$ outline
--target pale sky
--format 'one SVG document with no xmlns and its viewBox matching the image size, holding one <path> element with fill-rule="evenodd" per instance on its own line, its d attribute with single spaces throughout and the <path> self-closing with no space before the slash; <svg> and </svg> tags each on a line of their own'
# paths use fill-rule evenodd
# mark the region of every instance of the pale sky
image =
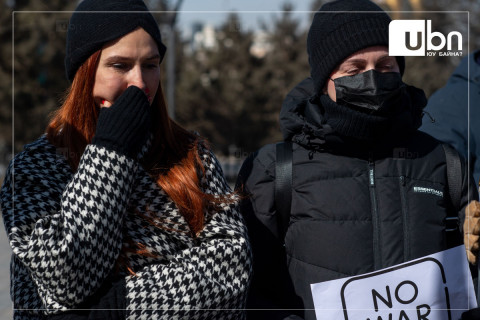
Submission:
<svg viewBox="0 0 480 320">
<path fill-rule="evenodd" d="M 194 21 L 208 22 L 216 26 L 224 22 L 229 12 L 234 11 L 238 13 L 242 22 L 242 27 L 249 29 L 255 29 L 258 25 L 258 20 L 262 19 L 269 24 L 273 16 L 277 16 L 281 15 L 282 5 L 287 1 L 283 0 L 239 0 L 235 1 L 231 0 L 184 0 L 178 14 L 177 23 L 181 28 L 189 28 Z M 295 16 L 303 20 L 302 26 L 308 27 L 310 23 L 310 16 L 308 12 L 301 11 L 309 11 L 311 6 L 312 0 L 292 0 L 288 1 L 294 5 Z"/>
</svg>

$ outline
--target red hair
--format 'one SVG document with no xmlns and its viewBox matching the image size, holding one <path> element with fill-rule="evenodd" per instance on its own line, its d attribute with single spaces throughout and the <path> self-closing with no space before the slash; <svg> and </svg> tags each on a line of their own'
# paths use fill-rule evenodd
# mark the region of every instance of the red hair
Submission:
<svg viewBox="0 0 480 320">
<path fill-rule="evenodd" d="M 218 198 L 201 190 L 199 174 L 204 175 L 204 167 L 200 158 L 198 149 L 200 145 L 206 147 L 205 142 L 196 135 L 184 129 L 174 122 L 168 115 L 160 82 L 157 93 L 152 103 L 153 131 L 153 139 L 151 148 L 142 161 L 143 166 L 172 200 L 185 218 L 190 228 L 193 238 L 204 228 L 204 213 L 210 204 L 217 205 L 221 201 L 232 202 L 225 196 Z M 46 130 L 48 140 L 57 147 L 66 148 L 68 156 L 67 160 L 74 171 L 77 170 L 81 156 L 94 135 L 99 112 L 92 95 L 95 78 L 95 74 L 101 51 L 101 49 L 90 56 L 77 71 L 62 105 L 54 114 Z M 128 266 L 126 252 L 133 252 L 146 256 L 151 256 L 142 244 L 133 244 L 136 249 L 132 249 L 132 242 L 125 238 L 126 242 L 119 261 L 126 265 L 129 271 L 134 273 Z M 154 225 L 161 227 L 161 223 L 151 213 L 147 215 L 139 214 Z"/>
</svg>

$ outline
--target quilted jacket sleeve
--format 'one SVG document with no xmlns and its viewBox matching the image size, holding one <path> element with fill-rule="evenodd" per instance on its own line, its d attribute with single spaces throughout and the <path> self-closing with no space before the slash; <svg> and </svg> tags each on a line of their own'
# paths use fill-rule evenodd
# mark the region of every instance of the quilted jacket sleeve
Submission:
<svg viewBox="0 0 480 320">
<path fill-rule="evenodd" d="M 47 313 L 52 313 L 56 310 L 74 307 L 98 289 L 113 267 L 122 243 L 122 221 L 137 166 L 133 160 L 101 147 L 88 145 L 81 159 L 77 172 L 73 175 L 64 161 L 60 161 L 55 153 L 55 148 L 40 138 L 40 143 L 34 143 L 11 162 L 1 192 L 1 208 L 8 237 L 17 263 L 23 264 L 22 270 L 27 270 L 36 287 Z M 15 304 L 28 308 L 28 302 L 18 303 L 27 297 L 21 295 L 13 297 Z"/>
<path fill-rule="evenodd" d="M 244 317 L 243 312 L 251 271 L 251 255 L 244 222 L 238 211 L 236 201 L 230 204 L 222 204 L 220 208 L 211 208 L 207 214 L 204 228 L 193 243 L 186 248 L 175 253 L 162 264 L 155 264 L 143 267 L 137 275 L 127 279 L 127 306 L 129 318 L 135 319 L 145 315 L 150 312 L 149 317 L 165 311 L 171 318 L 206 319 L 238 319 Z M 223 195 L 232 192 L 225 180 L 221 169 L 214 155 L 208 151 L 204 151 L 201 155 L 205 168 L 205 173 L 202 182 L 204 192 L 215 195 Z"/>
</svg>

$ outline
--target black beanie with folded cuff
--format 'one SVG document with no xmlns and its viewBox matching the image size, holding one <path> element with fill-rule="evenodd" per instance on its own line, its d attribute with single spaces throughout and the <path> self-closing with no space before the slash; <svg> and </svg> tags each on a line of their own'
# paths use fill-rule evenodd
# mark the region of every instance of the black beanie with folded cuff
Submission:
<svg viewBox="0 0 480 320">
<path fill-rule="evenodd" d="M 321 93 L 329 76 L 340 63 L 354 53 L 365 48 L 378 45 L 389 46 L 388 30 L 391 19 L 379 6 L 368 0 L 339 0 L 324 4 L 315 14 L 308 34 L 307 45 L 311 75 L 314 82 L 316 92 Z M 396 57 L 402 76 L 405 68 L 405 57 Z"/>
<path fill-rule="evenodd" d="M 108 42 L 119 38 L 133 31 L 139 27 L 143 28 L 154 40 L 157 44 L 161 59 L 165 56 L 166 48 L 162 41 L 160 31 L 157 23 L 142 0 L 84 0 L 78 6 L 70 19 L 67 32 L 65 65 L 66 73 L 68 80 L 72 81 L 78 68 L 94 53 L 99 50 Z"/>
</svg>

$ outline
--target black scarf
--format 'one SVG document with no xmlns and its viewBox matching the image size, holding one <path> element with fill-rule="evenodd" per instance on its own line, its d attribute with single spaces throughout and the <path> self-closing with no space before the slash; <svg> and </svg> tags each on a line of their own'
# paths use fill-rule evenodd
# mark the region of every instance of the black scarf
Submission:
<svg viewBox="0 0 480 320">
<path fill-rule="evenodd" d="M 324 109 L 324 124 L 328 125 L 338 134 L 344 137 L 353 138 L 364 141 L 379 141 L 393 138 L 399 135 L 406 134 L 419 128 L 421 124 L 422 112 L 427 103 L 427 100 L 423 90 L 408 85 L 402 98 L 402 102 L 401 107 L 386 114 L 374 114 L 352 109 L 348 107 L 340 105 L 331 100 L 329 96 L 325 94 L 319 97 L 320 104 Z"/>
</svg>

